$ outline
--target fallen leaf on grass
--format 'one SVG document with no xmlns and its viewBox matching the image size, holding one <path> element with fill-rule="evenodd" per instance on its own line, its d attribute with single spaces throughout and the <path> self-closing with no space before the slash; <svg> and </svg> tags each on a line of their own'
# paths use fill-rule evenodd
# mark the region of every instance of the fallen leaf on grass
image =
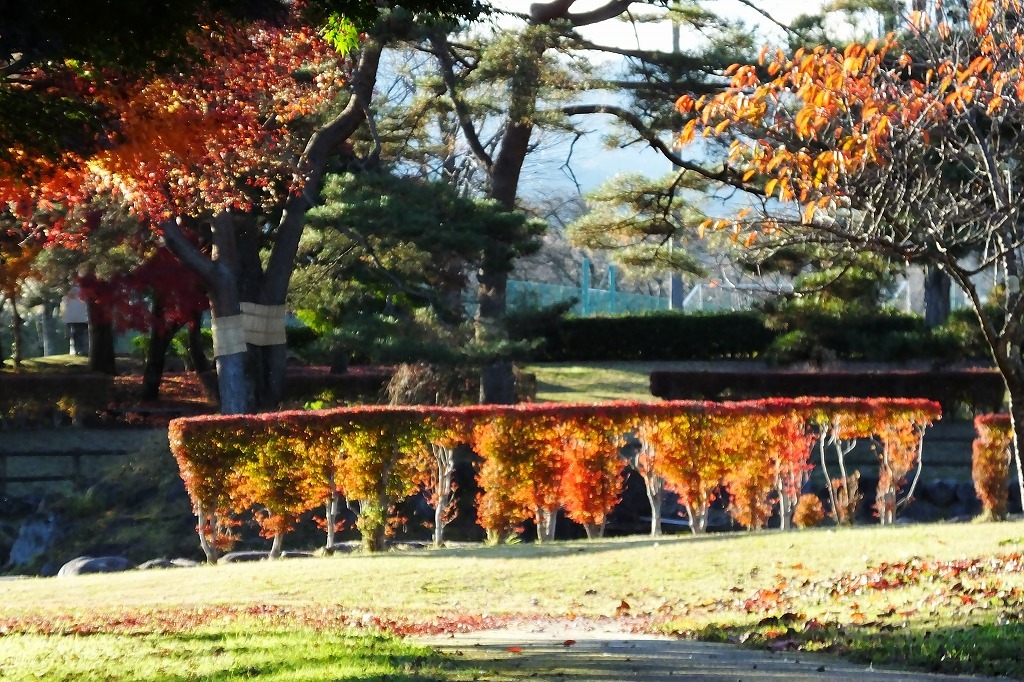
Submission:
<svg viewBox="0 0 1024 682">
<path fill-rule="evenodd" d="M 517 646 L 511 646 L 506 648 L 506 651 L 513 653 L 522 653 L 523 649 L 521 647 Z"/>
<path fill-rule="evenodd" d="M 572 639 L 568 639 L 563 642 L 563 646 L 565 647 L 569 647 L 575 644 L 577 642 L 576 641 Z"/>
</svg>

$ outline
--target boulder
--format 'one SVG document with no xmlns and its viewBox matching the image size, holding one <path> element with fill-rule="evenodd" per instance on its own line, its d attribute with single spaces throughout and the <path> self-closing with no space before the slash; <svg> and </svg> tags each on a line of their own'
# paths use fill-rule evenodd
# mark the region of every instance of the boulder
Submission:
<svg viewBox="0 0 1024 682">
<path fill-rule="evenodd" d="M 87 574 L 123 572 L 132 569 L 133 565 L 127 558 L 118 556 L 95 557 L 82 556 L 71 560 L 63 565 L 57 573 L 57 577 L 68 577 Z"/>
<path fill-rule="evenodd" d="M 237 551 L 226 554 L 220 558 L 220 563 L 237 563 L 259 561 L 269 559 L 269 551 L 259 551 L 252 550 L 248 551 Z M 310 558 L 315 556 L 314 552 L 300 551 L 283 551 L 280 558 Z"/>
<path fill-rule="evenodd" d="M 23 566 L 31 564 L 44 554 L 54 541 L 58 533 L 56 521 L 54 515 L 34 515 L 24 521 L 10 550 L 8 565 L 17 566 Z"/>
<path fill-rule="evenodd" d="M 190 559 L 182 558 L 169 559 L 165 558 L 157 558 L 145 562 L 137 567 L 137 570 L 168 569 L 175 568 L 197 567 L 199 563 Z"/>
</svg>

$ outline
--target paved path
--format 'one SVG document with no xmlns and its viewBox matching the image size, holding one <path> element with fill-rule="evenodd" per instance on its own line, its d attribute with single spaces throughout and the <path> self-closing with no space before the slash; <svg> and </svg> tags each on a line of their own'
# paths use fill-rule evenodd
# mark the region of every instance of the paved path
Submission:
<svg viewBox="0 0 1024 682">
<path fill-rule="evenodd" d="M 614 630 L 614 625 L 604 627 L 546 624 L 534 627 L 525 626 L 444 636 L 414 638 L 416 642 L 435 648 L 459 661 L 459 666 L 476 673 L 472 679 L 499 682 L 519 680 L 562 682 L 569 680 L 588 680 L 598 682 L 641 680 L 652 682 L 690 680 L 728 680 L 732 682 L 762 682 L 784 680 L 788 682 L 860 681 L 882 682 L 886 681 L 935 682 L 985 679 L 979 678 L 881 670 L 828 657 L 792 652 L 771 653 L 728 645 L 686 641 L 652 635 L 629 634 Z"/>
</svg>

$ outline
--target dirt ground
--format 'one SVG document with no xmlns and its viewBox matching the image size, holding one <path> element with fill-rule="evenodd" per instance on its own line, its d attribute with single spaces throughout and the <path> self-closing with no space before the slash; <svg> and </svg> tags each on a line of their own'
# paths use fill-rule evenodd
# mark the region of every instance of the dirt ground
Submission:
<svg viewBox="0 0 1024 682">
<path fill-rule="evenodd" d="M 570 680 L 606 681 L 641 680 L 653 682 L 689 680 L 728 680 L 732 682 L 814 682 L 837 681 L 866 682 L 902 681 L 913 682 L 939 682 L 981 679 L 973 677 L 937 675 L 878 669 L 833 658 L 794 652 L 771 652 L 746 649 L 731 645 L 679 640 L 667 637 L 623 632 L 612 622 L 589 623 L 578 621 L 518 625 L 506 629 L 481 631 L 444 636 L 412 638 L 416 642 L 434 648 L 456 660 L 458 679 L 486 680 L 493 682 L 524 680 L 559 682 Z"/>
</svg>

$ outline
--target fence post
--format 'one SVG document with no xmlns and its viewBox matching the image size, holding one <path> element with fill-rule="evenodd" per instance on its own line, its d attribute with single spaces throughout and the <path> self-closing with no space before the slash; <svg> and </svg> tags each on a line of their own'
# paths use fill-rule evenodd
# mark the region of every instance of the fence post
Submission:
<svg viewBox="0 0 1024 682">
<path fill-rule="evenodd" d="M 617 313 L 617 273 L 615 265 L 609 265 L 609 301 L 610 313 L 614 315 Z"/>
<path fill-rule="evenodd" d="M 582 263 L 581 292 L 581 314 L 586 317 L 590 311 L 590 287 L 591 283 L 590 262 L 589 258 L 584 258 Z"/>
</svg>

